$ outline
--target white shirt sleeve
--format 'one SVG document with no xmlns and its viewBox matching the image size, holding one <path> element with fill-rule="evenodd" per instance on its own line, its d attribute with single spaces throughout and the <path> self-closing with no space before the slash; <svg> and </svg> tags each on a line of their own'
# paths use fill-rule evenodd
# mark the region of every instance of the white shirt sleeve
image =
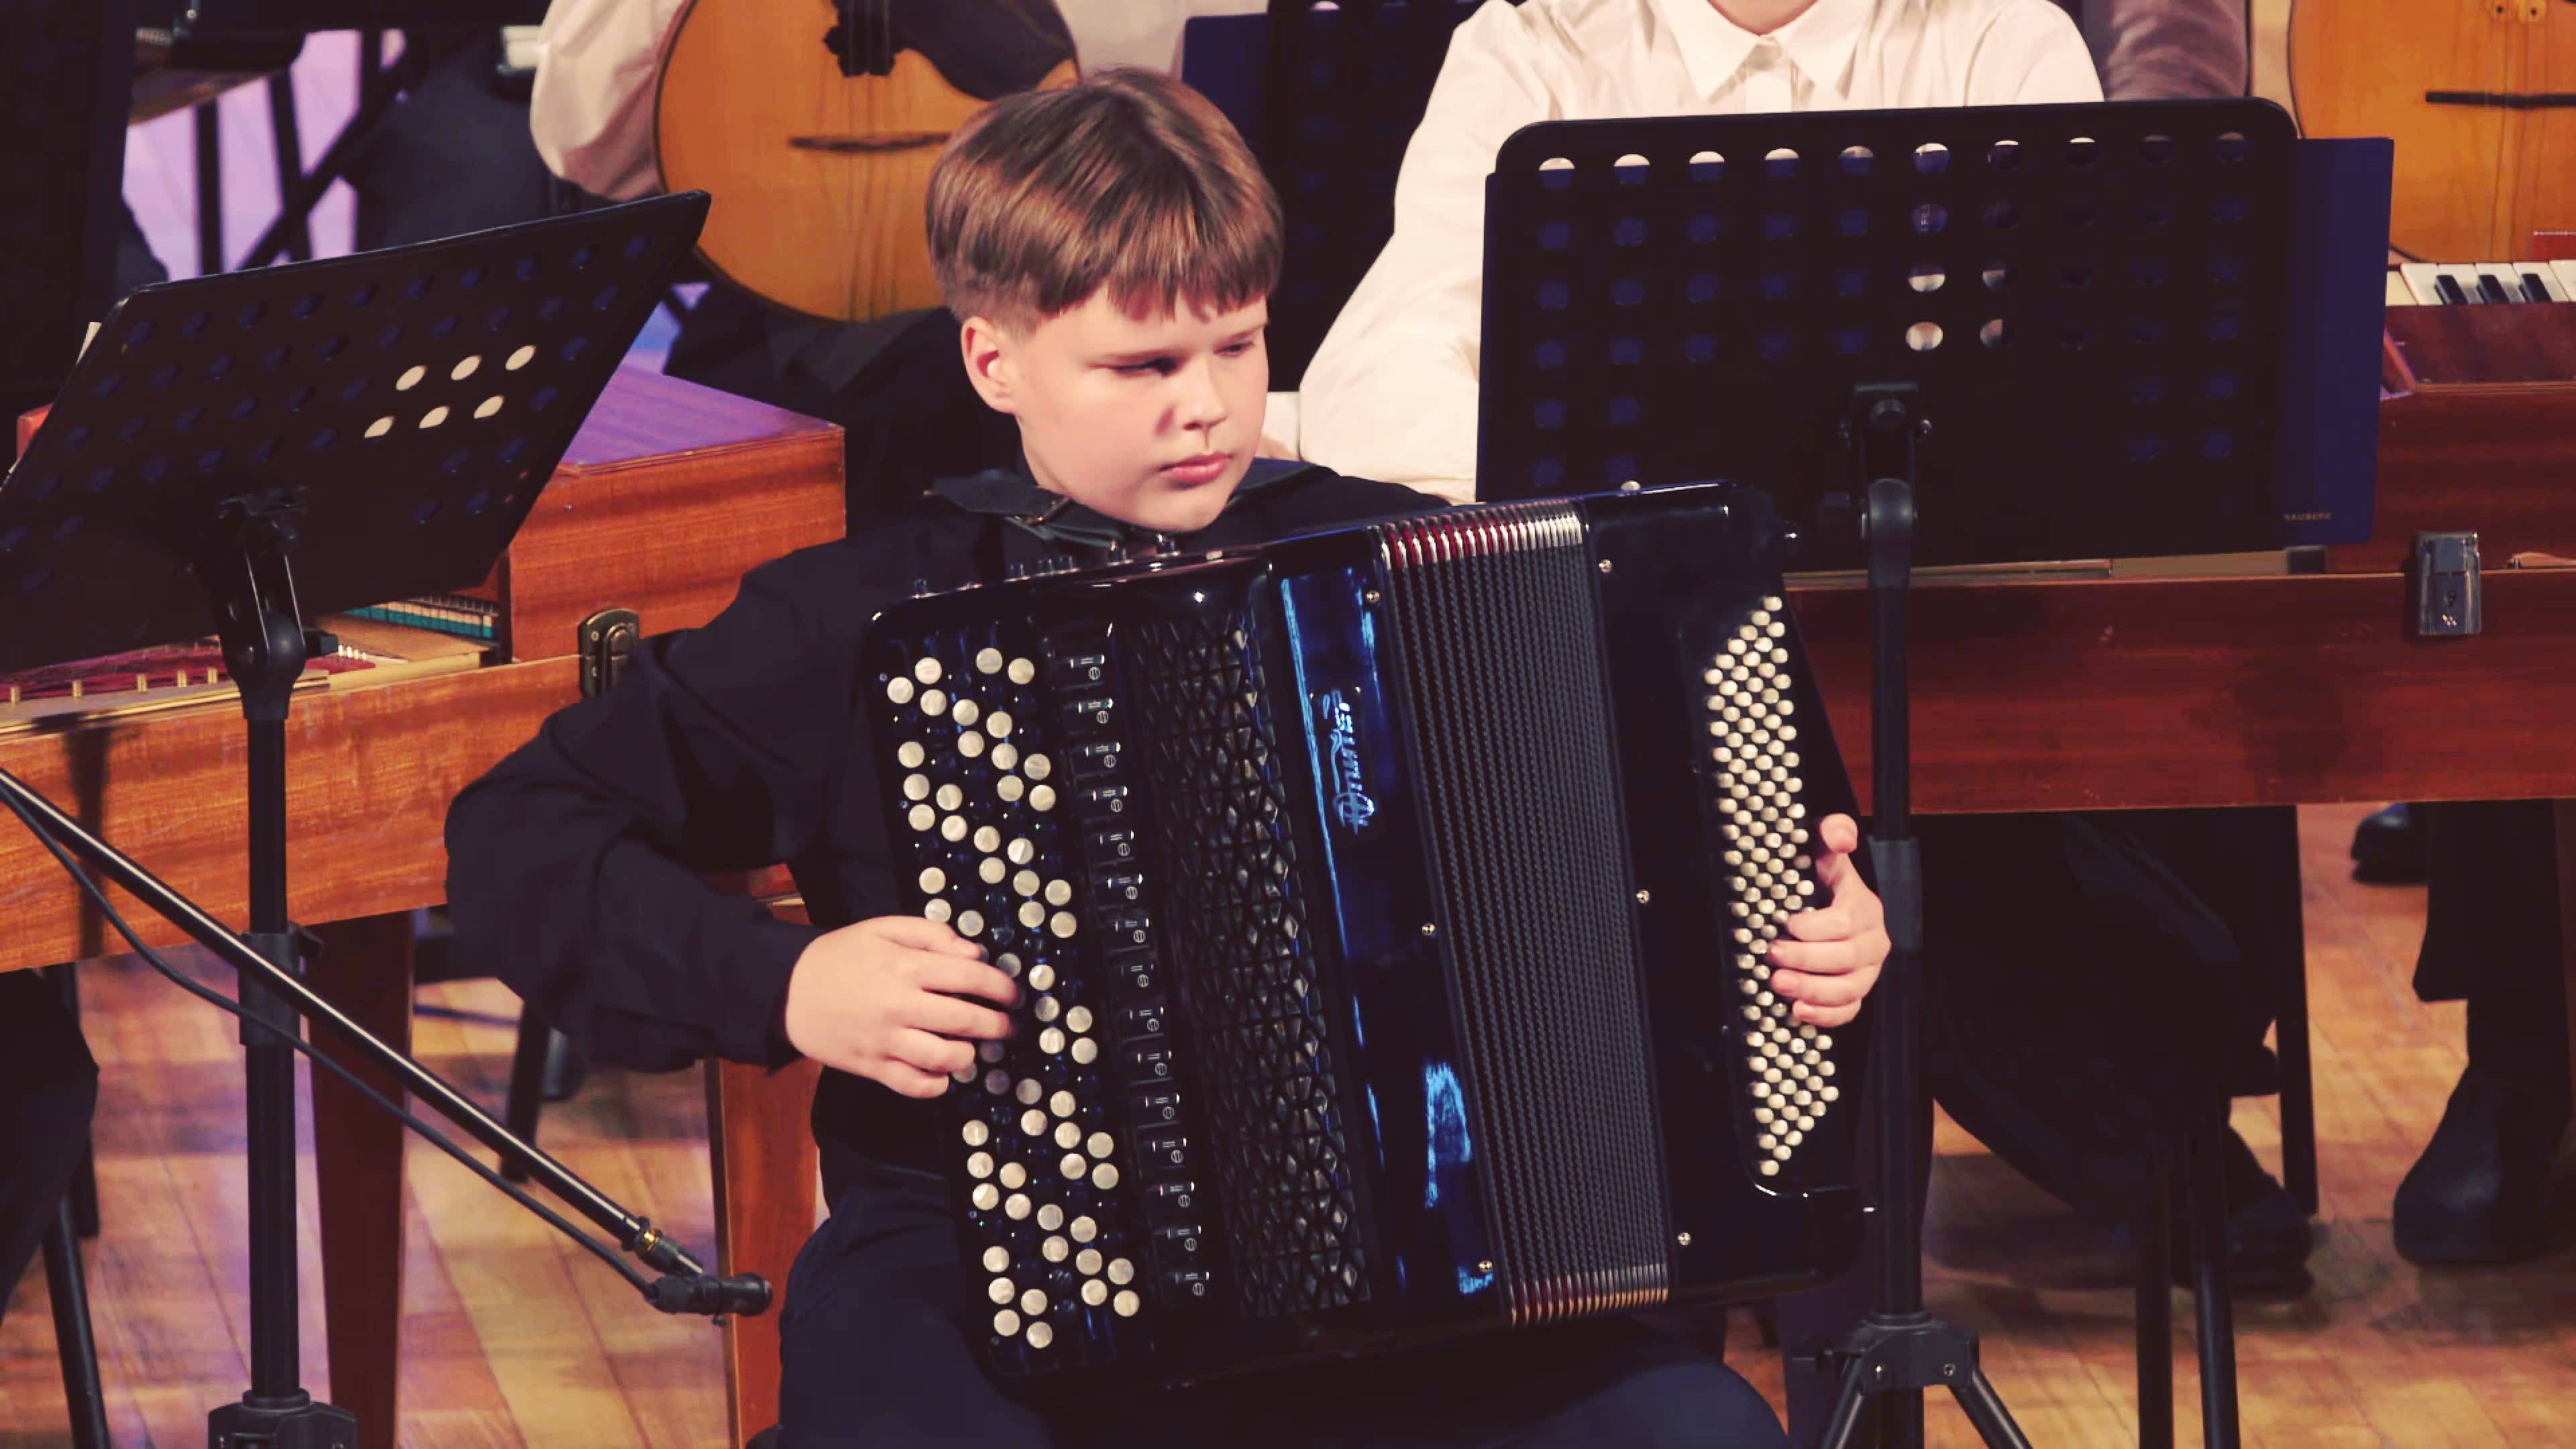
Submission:
<svg viewBox="0 0 2576 1449">
<path fill-rule="evenodd" d="M 2095 103 L 2103 99 L 2102 86 L 2082 34 L 2073 19 L 2050 0 L 2007 0 L 1997 11 L 1978 40 L 1968 71 L 1966 93 L 1959 103 L 1970 106 L 2014 104 Z"/>
<path fill-rule="evenodd" d="M 654 104 L 661 53 L 685 0 L 552 0 L 542 27 L 531 107 L 531 131 L 542 159 L 554 173 L 593 194 L 619 201 L 644 195 L 660 186 L 654 139 Z"/>
<path fill-rule="evenodd" d="M 1457 502 L 1473 499 L 1476 455 L 1485 180 L 1504 140 L 1523 125 L 1552 118 L 1554 108 L 1528 18 L 1502 0 L 1490 0 L 1456 30 L 1421 123 L 1410 140 L 1397 180 L 1392 237 L 1332 326 L 1300 382 L 1300 451 L 1305 458 L 1354 476 L 1406 484 Z"/>
</svg>

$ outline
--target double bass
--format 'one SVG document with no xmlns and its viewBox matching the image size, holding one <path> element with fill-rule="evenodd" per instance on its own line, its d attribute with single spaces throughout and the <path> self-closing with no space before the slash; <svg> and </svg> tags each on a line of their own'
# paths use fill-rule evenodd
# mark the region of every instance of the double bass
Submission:
<svg viewBox="0 0 2576 1449">
<path fill-rule="evenodd" d="M 2289 65 L 2294 107 L 2303 132 L 2315 136 L 2385 135 L 2396 141 L 2390 241 L 2415 259 L 2511 259 L 2550 255 L 2576 243 L 2534 244 L 2535 232 L 2576 232 L 2576 0 L 2295 0 L 2289 26 Z"/>
<path fill-rule="evenodd" d="M 714 199 L 699 251 L 709 270 L 775 305 L 827 321 L 852 322 L 939 303 L 924 240 L 923 212 L 929 175 L 948 137 L 977 111 L 1005 94 L 1067 82 L 1075 75 L 1075 43 L 1053 0 L 690 0 L 665 51 L 655 102 L 655 140 L 662 181 L 669 191 L 704 189 Z"/>
</svg>

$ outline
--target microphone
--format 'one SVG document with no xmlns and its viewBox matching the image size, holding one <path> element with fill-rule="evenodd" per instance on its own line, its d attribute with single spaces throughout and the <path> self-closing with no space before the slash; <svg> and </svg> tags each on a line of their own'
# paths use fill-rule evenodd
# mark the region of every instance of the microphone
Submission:
<svg viewBox="0 0 2576 1449">
<path fill-rule="evenodd" d="M 725 1276 L 704 1273 L 695 1275 L 666 1275 L 655 1280 L 647 1300 L 664 1313 L 716 1316 L 732 1314 L 756 1315 L 768 1309 L 772 1294 L 769 1282 L 758 1274 Z"/>
</svg>

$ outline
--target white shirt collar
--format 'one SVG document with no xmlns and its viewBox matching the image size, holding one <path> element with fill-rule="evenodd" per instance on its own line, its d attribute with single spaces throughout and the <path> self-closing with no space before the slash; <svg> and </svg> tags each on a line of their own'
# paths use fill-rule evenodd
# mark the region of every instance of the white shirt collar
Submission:
<svg viewBox="0 0 2576 1449">
<path fill-rule="evenodd" d="M 1815 85 L 1845 99 L 1852 58 L 1865 21 L 1877 0 L 1817 0 L 1806 12 L 1769 34 L 1795 68 Z M 1712 98 L 1732 80 L 1762 39 L 1736 25 L 1706 0 L 1648 0 L 1678 44 L 1694 86 L 1703 98 Z"/>
</svg>

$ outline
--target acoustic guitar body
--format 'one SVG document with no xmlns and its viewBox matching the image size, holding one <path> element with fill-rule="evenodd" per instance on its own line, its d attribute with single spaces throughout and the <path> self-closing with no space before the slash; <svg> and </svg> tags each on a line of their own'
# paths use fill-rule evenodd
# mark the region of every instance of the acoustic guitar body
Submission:
<svg viewBox="0 0 2576 1449">
<path fill-rule="evenodd" d="M 678 23 L 663 63 L 656 105 L 655 135 L 661 179 L 669 190 L 704 189 L 713 199 L 699 252 L 711 271 L 780 307 L 830 321 L 851 322 L 940 303 L 926 248 L 924 206 L 929 176 L 950 134 L 988 103 L 958 89 L 922 53 L 898 50 L 888 73 L 849 75 L 827 40 L 844 15 L 831 0 L 693 0 Z M 1076 72 L 1070 60 L 1046 76 L 1043 85 L 1068 83 Z"/>
<path fill-rule="evenodd" d="M 2576 112 L 2544 101 L 2576 86 L 2576 2 L 2557 0 L 2297 0 L 2290 18 L 2289 57 L 2293 102 L 2301 130 L 2309 136 L 2389 136 L 2396 142 L 2390 240 L 2397 248 L 2425 260 L 2514 260 L 2529 257 L 2532 232 L 2576 225 L 2576 167 L 2566 147 L 2576 140 Z"/>
</svg>

